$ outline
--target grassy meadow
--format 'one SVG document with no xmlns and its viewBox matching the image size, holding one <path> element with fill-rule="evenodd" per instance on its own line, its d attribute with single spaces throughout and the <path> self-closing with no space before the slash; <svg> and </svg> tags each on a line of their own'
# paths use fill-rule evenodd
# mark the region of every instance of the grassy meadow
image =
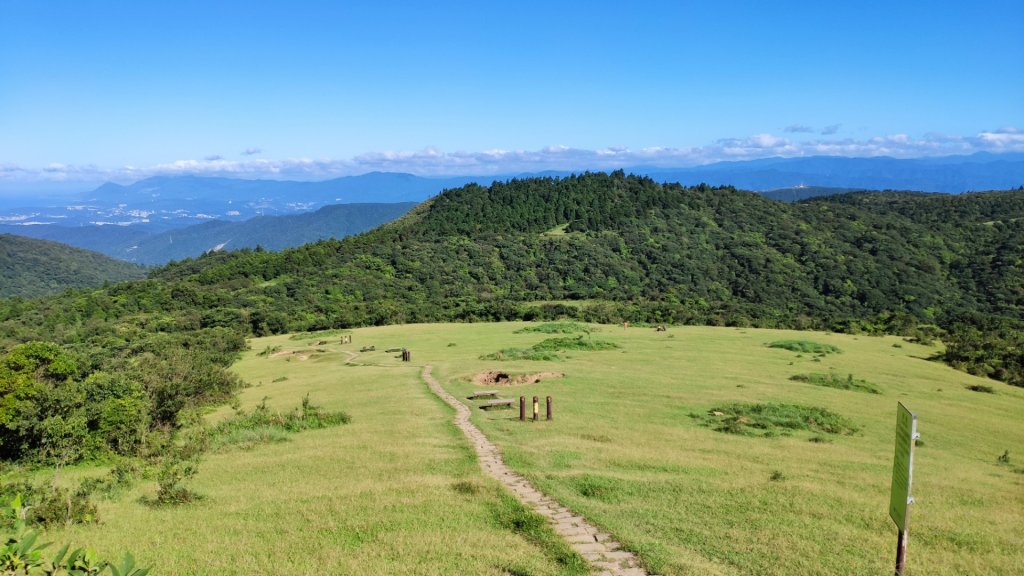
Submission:
<svg viewBox="0 0 1024 576">
<path fill-rule="evenodd" d="M 673 327 L 664 332 L 639 327 L 593 326 L 583 339 L 614 343 L 618 348 L 555 350 L 553 360 L 481 360 L 503 349 L 529 349 L 550 338 L 575 336 L 521 331 L 528 323 L 389 326 L 355 330 L 353 344 L 340 345 L 336 336 L 258 338 L 234 369 L 252 385 L 241 393 L 242 408 L 293 409 L 307 393 L 316 404 L 352 415 L 351 424 L 291 435 L 289 441 L 206 455 L 191 486 L 205 499 L 178 507 L 150 508 L 138 500 L 155 489 L 149 481 L 115 502 L 100 502 L 101 524 L 47 532 L 47 539 L 92 545 L 110 557 L 127 548 L 159 574 L 253 573 L 416 574 L 580 574 L 576 560 L 531 521 L 478 468 L 470 448 L 451 423 L 452 412 L 428 392 L 418 375 L 423 364 L 457 397 L 482 389 L 472 378 L 492 369 L 512 375 L 562 371 L 566 376 L 500 389 L 503 397 L 554 397 L 554 421 L 520 423 L 517 410 L 474 411 L 474 420 L 504 452 L 506 462 L 564 504 L 611 532 L 658 574 L 858 575 L 892 573 L 896 533 L 887 511 L 897 400 L 918 414 L 922 443 L 916 450 L 907 575 L 1007 575 L 1024 573 L 1024 390 L 982 380 L 926 360 L 937 348 L 904 342 L 900 338 L 731 328 Z M 858 429 L 853 435 L 777 428 L 768 434 L 737 435 L 713 429 L 730 414 L 708 415 L 736 403 L 768 403 L 828 409 Z M 831 345 L 839 352 L 803 352 L 767 346 L 785 339 Z M 385 349 L 409 347 L 413 361 L 405 365 Z M 211 422 L 228 417 L 232 409 L 224 407 L 206 416 Z M 977 384 L 993 386 L 994 395 L 966 389 Z M 1009 463 L 997 462 L 1008 449 Z"/>
<path fill-rule="evenodd" d="M 112 502 L 99 501 L 101 523 L 46 532 L 47 540 L 93 546 L 104 556 L 119 558 L 123 550 L 131 550 L 141 564 L 154 567 L 153 573 L 166 575 L 245 574 L 492 574 L 585 575 L 581 561 L 535 516 L 527 513 L 481 473 L 472 450 L 451 422 L 451 410 L 429 392 L 419 377 L 420 370 L 382 353 L 366 356 L 367 365 L 345 365 L 353 345 L 307 346 L 308 342 L 280 336 L 255 340 L 235 369 L 251 386 L 241 392 L 241 408 L 250 410 L 264 400 L 271 410 L 290 411 L 308 394 L 313 402 L 329 410 L 343 410 L 353 418 L 350 424 L 289 435 L 287 441 L 207 454 L 188 486 L 203 497 L 197 503 L 153 508 L 139 501 L 156 490 L 154 481 L 143 482 L 132 492 Z M 212 423 L 230 416 L 232 409 L 226 406 L 206 416 Z M 259 356 L 266 347 L 281 347 L 281 355 Z M 365 342 L 372 331 L 359 331 L 355 342 Z M 92 471 L 79 469 L 70 472 L 81 476 Z"/>
</svg>

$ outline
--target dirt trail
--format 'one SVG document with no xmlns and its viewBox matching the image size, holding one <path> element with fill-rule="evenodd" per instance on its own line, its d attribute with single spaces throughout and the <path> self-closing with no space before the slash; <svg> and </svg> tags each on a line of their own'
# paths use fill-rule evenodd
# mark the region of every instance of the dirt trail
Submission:
<svg viewBox="0 0 1024 576">
<path fill-rule="evenodd" d="M 603 576 L 649 576 L 635 556 L 622 548 L 610 535 L 601 531 L 579 516 L 541 492 L 520 475 L 514 472 L 504 464 L 499 450 L 470 420 L 470 409 L 442 388 L 432 374 L 432 366 L 425 365 L 422 372 L 422 378 L 433 392 L 456 410 L 455 424 L 471 441 L 483 470 L 506 486 L 520 502 L 546 518 L 556 533 L 565 538 L 576 551 L 590 563 L 597 574 Z"/>
</svg>

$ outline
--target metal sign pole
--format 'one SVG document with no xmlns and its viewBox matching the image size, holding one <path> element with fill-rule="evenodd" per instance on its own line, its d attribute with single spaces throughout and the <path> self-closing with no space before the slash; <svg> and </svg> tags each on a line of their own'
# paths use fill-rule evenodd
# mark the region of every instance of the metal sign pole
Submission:
<svg viewBox="0 0 1024 576">
<path fill-rule="evenodd" d="M 905 565 L 908 540 L 908 526 L 909 506 L 914 500 L 911 494 L 914 444 L 919 437 L 917 430 L 917 416 L 909 411 L 902 403 L 898 403 L 895 450 L 889 509 L 890 515 L 898 529 L 898 535 L 895 576 L 903 576 Z"/>
<path fill-rule="evenodd" d="M 906 556 L 908 537 L 907 530 L 899 530 L 898 535 L 898 539 L 896 559 L 895 576 L 902 576 L 904 571 Z"/>
</svg>

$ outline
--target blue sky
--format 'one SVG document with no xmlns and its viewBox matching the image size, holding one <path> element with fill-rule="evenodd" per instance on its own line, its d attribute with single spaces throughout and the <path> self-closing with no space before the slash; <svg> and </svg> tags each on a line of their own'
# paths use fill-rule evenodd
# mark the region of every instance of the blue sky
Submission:
<svg viewBox="0 0 1024 576">
<path fill-rule="evenodd" d="M 151 2 L 0 0 L 0 182 L 132 180 L 163 171 L 315 179 L 379 169 L 441 174 L 646 165 L 679 166 L 729 159 L 819 154 L 916 156 L 1024 149 L 1024 6 L 1019 1 L 755 2 L 385 2 Z"/>
</svg>

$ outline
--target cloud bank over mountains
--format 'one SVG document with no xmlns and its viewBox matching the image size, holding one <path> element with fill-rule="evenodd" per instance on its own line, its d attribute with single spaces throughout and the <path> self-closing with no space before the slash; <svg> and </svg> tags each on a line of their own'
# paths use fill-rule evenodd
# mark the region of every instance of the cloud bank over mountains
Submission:
<svg viewBox="0 0 1024 576">
<path fill-rule="evenodd" d="M 284 159 L 254 158 L 264 152 L 257 148 L 245 149 L 242 160 L 232 160 L 216 154 L 144 167 L 124 166 L 115 168 L 55 163 L 42 167 L 28 167 L 0 162 L 0 184 L 62 182 L 131 182 L 157 175 L 193 175 L 298 180 L 319 180 L 374 171 L 407 172 L 423 176 L 490 175 L 551 170 L 605 170 L 637 166 L 664 168 L 680 168 L 723 161 L 781 157 L 825 156 L 918 158 L 987 152 L 1024 152 L 1024 131 L 1016 128 L 1005 128 L 964 136 L 929 134 L 917 138 L 899 134 L 861 139 L 816 138 L 838 132 L 839 124 L 818 128 L 793 124 L 783 130 L 787 133 L 813 135 L 801 140 L 768 134 L 758 134 L 742 138 L 725 138 L 705 146 L 688 148 L 656 147 L 641 148 L 613 147 L 592 150 L 565 146 L 551 146 L 532 151 L 495 149 L 476 152 L 446 152 L 433 148 L 411 151 L 370 152 L 347 159 L 288 158 Z"/>
</svg>

